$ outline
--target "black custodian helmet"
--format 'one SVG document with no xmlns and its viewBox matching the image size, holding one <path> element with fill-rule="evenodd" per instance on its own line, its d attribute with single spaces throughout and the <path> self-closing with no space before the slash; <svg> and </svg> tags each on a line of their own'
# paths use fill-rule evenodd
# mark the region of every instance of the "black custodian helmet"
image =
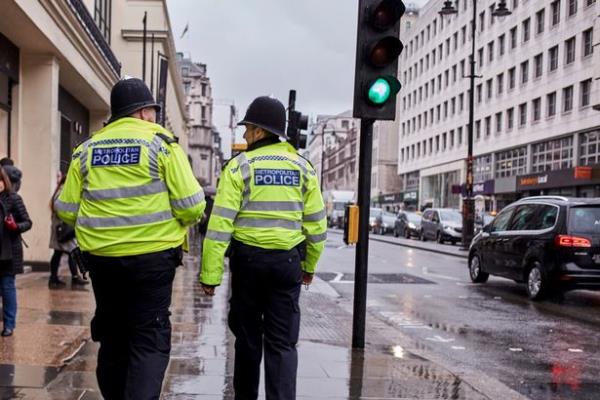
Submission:
<svg viewBox="0 0 600 400">
<path fill-rule="evenodd" d="M 137 78 L 123 78 L 114 85 L 111 91 L 111 116 L 108 123 L 114 122 L 118 119 L 125 117 L 141 109 L 148 107 L 154 107 L 159 112 L 162 106 L 156 103 L 150 90 L 142 80 Z"/>
<path fill-rule="evenodd" d="M 261 96 L 252 101 L 248 108 L 244 119 L 237 124 L 242 125 L 250 124 L 264 129 L 269 132 L 285 139 L 289 139 L 288 138 L 285 132 L 286 118 L 286 113 L 284 105 L 278 100 L 272 97 L 266 96 Z"/>
</svg>

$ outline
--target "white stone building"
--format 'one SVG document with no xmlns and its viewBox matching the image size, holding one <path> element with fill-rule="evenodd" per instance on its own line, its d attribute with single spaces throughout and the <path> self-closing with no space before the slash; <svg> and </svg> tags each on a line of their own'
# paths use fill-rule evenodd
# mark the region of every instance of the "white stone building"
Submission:
<svg viewBox="0 0 600 400">
<path fill-rule="evenodd" d="M 497 0 L 478 1 L 477 28 L 475 43 L 476 76 L 474 126 L 474 193 L 488 209 L 499 208 L 525 194 L 557 194 L 600 197 L 600 114 L 591 107 L 600 101 L 596 70 L 600 60 L 594 46 L 600 36 L 594 29 L 600 6 L 596 0 L 555 0 L 551 1 L 511 0 L 506 2 L 512 14 L 502 19 L 490 16 Z M 398 172 L 405 182 L 418 183 L 419 205 L 459 207 L 461 187 L 465 180 L 466 171 L 469 83 L 469 57 L 471 53 L 470 24 L 472 13 L 472 1 L 458 0 L 458 14 L 450 18 L 438 15 L 444 1 L 433 0 L 420 10 L 418 18 L 404 38 L 405 50 L 401 56 L 400 131 Z"/>
</svg>

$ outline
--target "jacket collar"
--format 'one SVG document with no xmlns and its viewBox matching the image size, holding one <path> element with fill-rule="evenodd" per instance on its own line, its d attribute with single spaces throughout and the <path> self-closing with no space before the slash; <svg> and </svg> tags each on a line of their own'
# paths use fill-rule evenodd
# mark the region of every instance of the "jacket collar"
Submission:
<svg viewBox="0 0 600 400">
<path fill-rule="evenodd" d="M 276 137 L 269 137 L 271 136 L 259 140 L 248 146 L 247 151 L 250 151 L 273 144 L 280 143 L 279 137 L 275 136 Z"/>
</svg>

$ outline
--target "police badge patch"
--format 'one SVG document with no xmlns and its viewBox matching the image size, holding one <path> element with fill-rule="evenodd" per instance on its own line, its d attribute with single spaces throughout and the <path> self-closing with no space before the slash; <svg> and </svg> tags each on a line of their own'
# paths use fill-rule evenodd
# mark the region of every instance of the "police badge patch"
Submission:
<svg viewBox="0 0 600 400">
<path fill-rule="evenodd" d="M 256 169 L 254 172 L 254 184 L 258 186 L 264 185 L 281 186 L 300 186 L 300 171 L 296 170 L 274 169 Z"/>
<path fill-rule="evenodd" d="M 119 166 L 136 165 L 140 163 L 141 146 L 122 146 L 124 147 L 94 148 L 92 151 L 92 156 L 91 163 L 92 167 L 113 166 Z"/>
</svg>

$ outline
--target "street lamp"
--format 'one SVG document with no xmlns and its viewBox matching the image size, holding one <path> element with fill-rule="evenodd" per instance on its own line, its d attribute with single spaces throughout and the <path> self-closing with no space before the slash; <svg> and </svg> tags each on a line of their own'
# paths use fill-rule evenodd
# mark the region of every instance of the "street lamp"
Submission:
<svg viewBox="0 0 600 400">
<path fill-rule="evenodd" d="M 472 46 L 470 57 L 470 74 L 468 77 L 470 80 L 469 105 L 469 119 L 467 133 L 467 172 L 465 188 L 466 190 L 466 196 L 463 202 L 463 210 L 462 214 L 463 222 L 463 248 L 468 249 L 472 240 L 474 231 L 474 211 L 473 188 L 473 147 L 474 113 L 475 79 L 477 77 L 475 73 L 476 62 L 475 61 L 475 44 L 477 13 L 477 0 L 472 0 L 471 40 Z M 452 1 L 444 1 L 444 4 L 439 13 L 442 17 L 458 14 L 458 9 L 454 5 Z M 511 11 L 507 8 L 505 0 L 501 0 L 491 15 L 494 17 L 504 17 L 510 15 Z"/>
</svg>

